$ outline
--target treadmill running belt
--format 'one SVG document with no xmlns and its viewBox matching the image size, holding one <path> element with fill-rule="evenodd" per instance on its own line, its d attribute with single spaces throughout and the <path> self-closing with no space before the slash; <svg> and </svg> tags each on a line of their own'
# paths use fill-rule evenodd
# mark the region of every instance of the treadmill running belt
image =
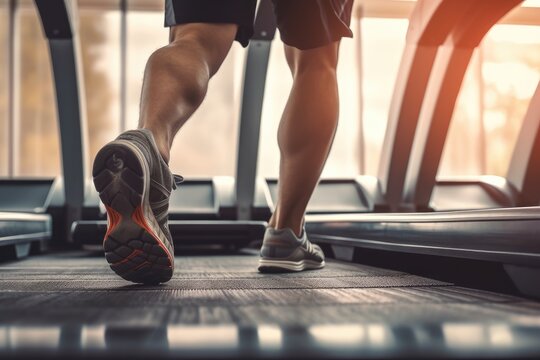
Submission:
<svg viewBox="0 0 540 360">
<path fill-rule="evenodd" d="M 258 257 L 253 255 L 189 256 L 177 258 L 175 276 L 168 284 L 157 286 L 134 285 L 115 276 L 103 258 L 71 253 L 34 257 L 19 262 L 0 264 L 0 351 L 22 356 L 54 350 L 56 355 L 74 356 L 83 355 L 109 356 L 117 352 L 140 356 L 159 349 L 160 354 L 214 357 L 267 356 L 277 349 L 288 356 L 326 357 L 330 354 L 386 356 L 424 354 L 470 355 L 479 350 L 510 357 L 540 354 L 540 303 L 522 298 L 464 288 L 447 283 L 395 271 L 330 260 L 324 270 L 282 274 L 259 274 L 256 269 Z"/>
</svg>

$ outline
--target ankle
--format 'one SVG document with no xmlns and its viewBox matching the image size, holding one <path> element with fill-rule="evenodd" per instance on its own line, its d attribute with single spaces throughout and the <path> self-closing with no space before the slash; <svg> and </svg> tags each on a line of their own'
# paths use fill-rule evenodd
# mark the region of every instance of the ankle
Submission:
<svg viewBox="0 0 540 360">
<path fill-rule="evenodd" d="M 149 130 L 152 134 L 156 143 L 159 152 L 164 161 L 169 165 L 170 155 L 169 137 L 167 133 L 161 129 L 157 129 L 153 127 L 145 125 L 141 128 Z"/>
<path fill-rule="evenodd" d="M 165 148 L 161 147 L 158 143 L 158 149 L 162 158 L 165 162 L 168 166 L 169 165 L 170 157 L 170 151 L 168 147 Z"/>
<path fill-rule="evenodd" d="M 276 230 L 279 230 L 287 228 L 291 229 L 295 234 L 296 236 L 300 238 L 303 234 L 303 220 L 294 222 L 292 221 L 287 221 L 278 219 L 276 220 L 271 219 L 268 224 L 268 227 L 272 228 Z"/>
</svg>

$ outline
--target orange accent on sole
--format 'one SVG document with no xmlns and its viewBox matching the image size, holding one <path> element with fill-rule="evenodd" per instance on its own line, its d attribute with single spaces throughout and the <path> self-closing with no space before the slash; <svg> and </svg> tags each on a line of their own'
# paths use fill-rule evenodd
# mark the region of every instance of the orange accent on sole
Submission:
<svg viewBox="0 0 540 360">
<path fill-rule="evenodd" d="M 107 231 L 105 235 L 104 240 L 105 241 L 115 228 L 120 222 L 122 218 L 121 214 L 112 208 L 108 206 L 104 206 L 106 207 L 108 223 Z"/>
<path fill-rule="evenodd" d="M 142 206 L 138 206 L 135 210 L 132 215 L 132 220 L 137 224 L 143 228 L 155 239 L 157 244 L 160 246 L 167 255 L 171 264 L 173 263 L 172 256 L 170 253 L 162 243 L 154 232 L 147 223 L 143 213 Z"/>
<path fill-rule="evenodd" d="M 138 255 L 143 253 L 141 250 L 135 249 L 130 255 L 123 259 L 111 265 L 119 265 L 125 263 L 129 261 Z"/>
<path fill-rule="evenodd" d="M 132 271 L 136 271 L 142 268 L 143 266 L 147 265 L 152 266 L 153 264 L 146 260 L 147 261 L 145 261 L 134 268 Z"/>
</svg>

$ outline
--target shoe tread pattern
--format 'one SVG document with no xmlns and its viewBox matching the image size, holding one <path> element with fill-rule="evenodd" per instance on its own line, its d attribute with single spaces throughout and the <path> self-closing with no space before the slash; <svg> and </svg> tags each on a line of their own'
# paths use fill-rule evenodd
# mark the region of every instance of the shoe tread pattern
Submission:
<svg viewBox="0 0 540 360">
<path fill-rule="evenodd" d="M 112 270 L 126 280 L 137 283 L 154 284 L 165 282 L 172 277 L 173 265 L 168 254 L 156 238 L 158 231 L 151 233 L 146 227 L 152 228 L 144 219 L 143 211 L 144 201 L 144 174 L 143 165 L 133 150 L 125 146 L 113 142 L 107 145 L 98 153 L 94 162 L 93 173 L 94 183 L 101 199 L 107 210 L 109 222 L 106 236 L 103 244 L 106 258 Z M 140 225 L 146 222 L 146 226 Z"/>
</svg>

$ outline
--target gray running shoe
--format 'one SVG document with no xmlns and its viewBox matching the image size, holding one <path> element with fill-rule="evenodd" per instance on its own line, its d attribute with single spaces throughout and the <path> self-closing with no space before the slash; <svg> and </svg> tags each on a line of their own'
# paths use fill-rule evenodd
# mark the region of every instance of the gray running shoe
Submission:
<svg viewBox="0 0 540 360">
<path fill-rule="evenodd" d="M 183 178 L 172 174 L 159 152 L 151 132 L 144 129 L 125 131 L 115 140 L 107 144 L 98 153 L 93 164 L 93 176 L 94 184 L 107 211 L 108 226 L 104 241 L 105 256 L 113 271 L 126 280 L 137 283 L 154 284 L 166 282 L 171 278 L 174 270 L 174 245 L 168 226 L 168 212 L 170 193 Z"/>
<path fill-rule="evenodd" d="M 302 271 L 309 269 L 319 269 L 325 267 L 324 254 L 319 246 L 311 243 L 307 238 L 305 230 L 304 229 L 302 238 L 298 238 L 292 230 L 288 228 L 278 230 L 271 228 L 267 228 L 264 237 L 263 244 L 261 250 L 258 271 L 263 272 Z"/>
</svg>

